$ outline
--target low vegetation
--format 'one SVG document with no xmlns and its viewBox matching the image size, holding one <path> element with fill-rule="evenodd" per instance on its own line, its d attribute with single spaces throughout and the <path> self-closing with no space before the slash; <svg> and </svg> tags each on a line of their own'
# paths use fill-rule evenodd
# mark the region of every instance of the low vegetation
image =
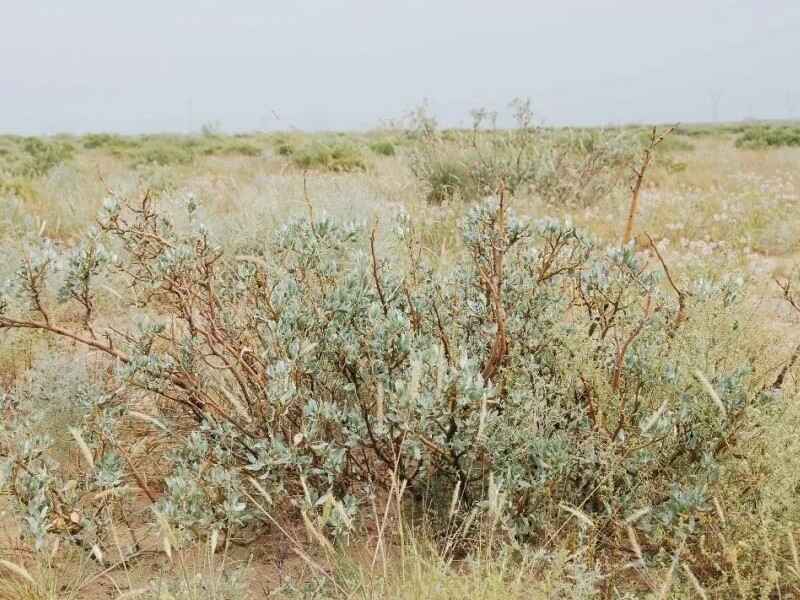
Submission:
<svg viewBox="0 0 800 600">
<path fill-rule="evenodd" d="M 794 126 L 786 125 L 784 126 L 765 126 L 750 128 L 737 138 L 736 145 L 743 148 L 754 148 L 783 147 L 800 146 L 800 127 Z"/>
<path fill-rule="evenodd" d="M 770 154 L 749 152 L 724 132 L 717 137 L 643 137 L 641 129 L 550 130 L 535 126 L 527 103 L 517 102 L 515 129 L 496 130 L 491 113 L 476 110 L 473 130 L 441 130 L 422 112 L 408 131 L 368 136 L 290 134 L 231 137 L 210 129 L 201 136 L 87 136 L 73 140 L 2 140 L 17 164 L 35 160 L 48 169 L 17 174 L 35 190 L 35 202 L 6 186 L 0 197 L 0 235 L 8 256 L 0 267 L 0 525 L 10 534 L 0 544 L 0 598 L 392 598 L 789 597 L 800 592 L 797 540 L 800 449 L 797 441 L 800 352 L 800 271 L 789 239 L 799 193 L 790 170 L 777 183 L 739 160 L 770 160 Z M 698 162 L 719 155 L 710 184 Z M 756 241 L 772 239 L 769 254 Z"/>
<path fill-rule="evenodd" d="M 367 165 L 360 147 L 350 141 L 334 140 L 314 140 L 303 145 L 289 153 L 293 165 L 304 170 L 338 172 L 366 171 Z"/>
<path fill-rule="evenodd" d="M 395 145 L 392 141 L 386 140 L 380 140 L 370 143 L 369 147 L 374 153 L 379 155 L 384 156 L 390 157 L 395 155 L 396 149 Z"/>
<path fill-rule="evenodd" d="M 481 128 L 487 119 L 487 113 L 480 111 L 473 114 L 474 126 L 471 132 L 437 131 L 432 120 L 418 122 L 418 140 L 412 160 L 412 171 L 427 185 L 429 202 L 440 203 L 456 199 L 471 202 L 493 194 L 499 180 L 509 193 L 532 192 L 550 204 L 576 207 L 598 202 L 616 190 L 627 181 L 627 169 L 640 147 L 639 138 L 624 130 L 605 131 L 575 129 L 545 130 L 535 126 L 529 105 L 523 102 L 515 106 L 516 129 L 483 134 Z"/>
</svg>

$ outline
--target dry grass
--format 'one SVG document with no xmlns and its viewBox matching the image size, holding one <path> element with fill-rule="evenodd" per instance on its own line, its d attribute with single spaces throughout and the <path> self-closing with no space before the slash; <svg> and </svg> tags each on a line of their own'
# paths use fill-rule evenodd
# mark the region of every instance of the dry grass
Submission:
<svg viewBox="0 0 800 600">
<path fill-rule="evenodd" d="M 364 535 L 373 542 L 329 554 L 317 544 L 305 557 L 285 551 L 294 544 L 276 532 L 253 546 L 212 552 L 205 546 L 180 550 L 167 562 L 158 532 L 146 532 L 147 558 L 98 577 L 97 568 L 63 549 L 33 555 L 23 552 L 9 533 L 0 548 L 0 600 L 34 600 L 135 597 L 178 600 L 272 598 L 452 599 L 581 598 L 605 586 L 598 574 L 581 571 L 581 554 L 592 552 L 590 545 L 570 553 L 565 547 L 533 556 L 512 547 L 501 553 L 483 539 L 472 556 L 455 558 L 423 534 L 406 531 L 396 510 L 390 522 L 377 516 Z M 0 195 L 0 281 L 7 276 L 16 256 L 22 255 L 25 240 L 44 237 L 67 246 L 88 225 L 110 189 L 131 193 L 157 188 L 181 198 L 192 196 L 202 204 L 202 214 L 224 238 L 240 245 L 259 238 L 288 216 L 306 213 L 310 199 L 315 210 L 370 221 L 397 210 L 411 211 L 425 222 L 425 251 L 447 262 L 460 245 L 457 224 L 464 212 L 460 206 L 429 206 L 404 161 L 402 149 L 394 156 L 371 156 L 367 172 L 305 175 L 263 141 L 263 156 L 200 156 L 191 164 L 138 168 L 102 149 L 80 151 L 72 161 L 31 182 L 32 197 L 24 199 Z M 800 317 L 785 310 L 772 279 L 798 265 L 800 253 L 800 149 L 738 150 L 729 136 L 693 139 L 694 150 L 673 152 L 670 159 L 686 166 L 673 171 L 656 165 L 642 193 L 637 229 L 653 237 L 678 279 L 693 273 L 715 275 L 739 270 L 755 285 L 748 322 L 756 324 L 760 335 L 786 348 L 800 340 Z M 741 486 L 761 487 L 766 512 L 760 521 L 730 525 L 738 515 L 713 512 L 708 517 L 718 521 L 718 538 L 706 543 L 723 548 L 724 564 L 691 564 L 667 557 L 667 569 L 649 571 L 634 560 L 628 568 L 631 588 L 648 597 L 720 597 L 717 591 L 700 587 L 703 572 L 722 572 L 741 598 L 754 597 L 767 583 L 789 598 L 800 593 L 800 566 L 796 546 L 800 509 L 795 495 L 800 487 L 800 410 L 796 404 L 778 419 L 765 418 L 767 460 L 779 475 L 762 482 L 758 473 L 749 473 Z M 609 241 L 621 238 L 628 201 L 625 197 L 611 198 L 599 205 L 574 211 L 550 207 L 524 194 L 513 198 L 514 208 L 522 214 L 568 216 L 600 238 Z M 0 391 L 50 347 L 33 333 L 0 338 Z M 774 565 L 787 562 L 797 578 L 776 583 Z M 724 503 L 735 507 L 738 489 L 732 489 Z"/>
</svg>

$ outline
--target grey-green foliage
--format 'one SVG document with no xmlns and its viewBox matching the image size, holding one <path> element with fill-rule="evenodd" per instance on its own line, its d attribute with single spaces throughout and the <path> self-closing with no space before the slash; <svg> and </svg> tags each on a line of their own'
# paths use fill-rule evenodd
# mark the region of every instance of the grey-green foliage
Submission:
<svg viewBox="0 0 800 600">
<path fill-rule="evenodd" d="M 457 198 L 467 201 L 474 201 L 496 193 L 501 185 L 510 193 L 530 191 L 548 203 L 563 206 L 583 206 L 595 204 L 619 188 L 627 181 L 630 166 L 641 146 L 641 140 L 633 133 L 621 130 L 567 129 L 546 130 L 534 126 L 528 101 L 513 102 L 516 127 L 510 130 L 482 129 L 484 123 L 497 117 L 484 110 L 472 111 L 474 123 L 472 132 L 439 133 L 428 120 L 423 123 L 411 161 L 412 172 L 427 186 L 429 202 L 439 203 Z"/>
<path fill-rule="evenodd" d="M 201 573 L 203 572 L 186 573 L 181 577 L 177 577 L 173 574 L 162 578 L 153 583 L 150 588 L 140 596 L 145 600 L 247 600 L 253 597 L 248 591 L 244 576 L 240 570 L 229 569 L 224 572 Z"/>
<path fill-rule="evenodd" d="M 61 140 L 31 137 L 13 138 L 4 140 L 5 144 L 0 149 L 0 194 L 28 198 L 34 196 L 30 185 L 32 180 L 47 174 L 55 167 L 71 159 L 74 153 L 74 147 L 69 142 Z"/>
<path fill-rule="evenodd" d="M 795 147 L 800 146 L 800 127 L 790 125 L 774 126 L 767 125 L 748 128 L 736 139 L 735 144 L 737 148 L 760 149 L 775 147 Z"/>
<path fill-rule="evenodd" d="M 12 393 L 0 396 L 0 411 L 7 416 L 0 425 L 0 484 L 18 500 L 23 531 L 30 535 L 36 548 L 44 547 L 48 533 L 61 535 L 89 551 L 101 538 L 108 521 L 101 515 L 103 504 L 112 501 L 124 503 L 127 497 L 124 485 L 125 474 L 113 440 L 122 412 L 114 393 L 109 392 L 91 375 L 84 362 L 69 358 L 36 365 Z M 78 438 L 82 441 L 93 456 L 93 464 L 74 469 L 70 459 Z"/>
<path fill-rule="evenodd" d="M 369 144 L 369 148 L 375 153 L 379 155 L 386 156 L 394 156 L 396 153 L 396 147 L 394 142 L 390 140 L 386 139 L 377 140 Z"/>
<path fill-rule="evenodd" d="M 99 389 L 92 403 L 92 419 L 81 428 L 96 465 L 70 488 L 83 494 L 122 493 L 138 485 L 130 465 L 146 459 L 124 432 L 136 421 L 142 434 L 170 449 L 160 456 L 162 486 L 152 508 L 187 537 L 222 529 L 236 532 L 264 521 L 263 510 L 292 509 L 334 534 L 346 534 L 375 486 L 389 486 L 390 474 L 405 482 L 410 498 L 432 497 L 433 512 L 446 513 L 449 504 L 460 519 L 484 510 L 498 514 L 513 539 L 534 541 L 560 530 L 567 506 L 579 511 L 602 531 L 612 531 L 621 518 L 646 508 L 636 527 L 654 544 L 677 530 L 684 536 L 702 535 L 701 513 L 707 509 L 729 450 L 749 432 L 748 411 L 761 410 L 773 396 L 760 393 L 751 363 L 736 346 L 739 282 L 698 282 L 681 310 L 671 289 L 660 286 L 660 271 L 646 265 L 632 247 L 601 247 L 566 221 L 522 221 L 500 202 L 491 199 L 468 210 L 463 223 L 464 258 L 448 270 L 434 270 L 418 251 L 414 221 L 401 213 L 382 252 L 362 225 L 325 218 L 289 221 L 268 240 L 225 256 L 192 202 L 185 227 L 148 197 L 141 202 L 108 201 L 96 233 L 70 257 L 63 300 L 81 304 L 102 270 L 126 282 L 126 296 L 142 317 L 122 334 L 102 331 L 87 316 L 81 339 L 111 356 L 120 385 L 111 396 Z M 23 412 L 4 427 L 0 443 L 5 479 L 37 539 L 47 527 L 46 514 L 69 514 L 53 491 L 69 484 L 62 465 L 45 460 L 47 441 L 23 440 L 30 427 Z M 45 319 L 48 282 L 59 263 L 50 251 L 22 268 L 6 292 L 0 328 L 34 326 L 61 336 Z M 66 532 L 93 542 L 100 526 L 85 519 Z M 128 444 L 133 455 L 120 462 L 119 446 Z M 24 407 L 31 399 L 22 391 L 14 401 Z M 684 319 L 683 309 L 709 318 Z"/>
<path fill-rule="evenodd" d="M 279 154 L 289 156 L 294 165 L 305 170 L 314 170 L 336 172 L 347 172 L 366 171 L 367 165 L 361 147 L 346 139 L 334 139 L 332 140 L 317 140 L 306 144 L 295 150 L 290 150 L 291 146 L 283 144 L 278 147 Z"/>
</svg>

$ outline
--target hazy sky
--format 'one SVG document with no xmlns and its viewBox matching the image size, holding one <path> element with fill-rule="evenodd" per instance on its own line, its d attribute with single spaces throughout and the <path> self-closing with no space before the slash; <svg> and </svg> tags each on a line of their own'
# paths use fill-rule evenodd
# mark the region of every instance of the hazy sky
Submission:
<svg viewBox="0 0 800 600">
<path fill-rule="evenodd" d="M 204 122 L 219 121 L 226 130 L 265 128 L 340 129 L 371 127 L 383 119 L 400 116 L 427 97 L 439 120 L 449 124 L 467 123 L 469 109 L 484 105 L 502 111 L 514 96 L 529 96 L 539 117 L 549 124 L 601 124 L 640 121 L 705 121 L 712 119 L 716 97 L 718 119 L 800 117 L 800 0 L 518 0 L 307 0 L 300 2 L 265 0 L 141 0 L 126 2 L 103 0 L 0 0 L 0 132 L 22 133 L 106 131 L 132 132 L 197 130 Z"/>
</svg>

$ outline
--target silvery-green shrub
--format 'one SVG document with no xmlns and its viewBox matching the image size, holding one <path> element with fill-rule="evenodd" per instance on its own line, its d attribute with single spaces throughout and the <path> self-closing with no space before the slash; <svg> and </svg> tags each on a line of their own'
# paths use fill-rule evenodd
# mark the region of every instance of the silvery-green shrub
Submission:
<svg viewBox="0 0 800 600">
<path fill-rule="evenodd" d="M 435 129 L 435 122 L 417 119 L 418 134 L 410 162 L 412 172 L 426 186 L 428 201 L 438 204 L 455 199 L 471 202 L 496 193 L 501 183 L 509 193 L 530 193 L 552 205 L 569 207 L 593 205 L 624 188 L 629 180 L 630 169 L 641 149 L 641 141 L 634 133 L 624 130 L 569 129 L 547 129 L 535 126 L 529 101 L 518 100 L 512 103 L 515 127 L 508 129 L 497 129 L 494 123 L 489 130 L 483 129 L 484 123 L 496 119 L 496 115 L 484 109 L 473 111 L 473 132 L 458 132 L 448 135 Z"/>
<path fill-rule="evenodd" d="M 108 382 L 84 393 L 88 412 L 72 425 L 94 465 L 74 473 L 47 436 L 32 435 L 37 417 L 31 390 L 17 389 L 4 400 L 15 408 L 0 430 L 0 470 L 28 532 L 41 544 L 48 533 L 64 535 L 88 547 L 104 543 L 105 523 L 125 503 L 147 494 L 154 515 L 188 538 L 223 530 L 230 535 L 269 524 L 264 511 L 305 516 L 334 535 L 346 535 L 375 488 L 403 481 L 410 501 L 423 499 L 433 513 L 464 519 L 478 511 L 502 512 L 502 525 L 515 541 L 541 541 L 561 530 L 566 516 L 580 514 L 570 530 L 594 526 L 608 541 L 631 513 L 643 538 L 660 544 L 677 531 L 685 538 L 699 534 L 722 470 L 738 440 L 752 434 L 748 416 L 775 401 L 758 383 L 752 361 L 736 345 L 741 281 L 697 281 L 679 301 L 656 266 L 631 247 L 601 246 L 566 221 L 517 219 L 501 197 L 473 206 L 463 217 L 463 256 L 449 268 L 432 269 L 423 254 L 410 252 L 416 234 L 413 219 L 401 214 L 392 236 L 378 241 L 364 224 L 324 218 L 290 220 L 270 238 L 226 254 L 190 202 L 191 219 L 175 215 L 148 196 L 134 203 L 112 198 L 105 206 L 95 231 L 68 253 L 51 246 L 36 249 L 3 288 L 0 328 L 41 330 L 107 356 Z M 134 319 L 98 318 L 97 304 L 112 283 Z M 72 324 L 56 320 L 66 305 L 78 309 Z M 146 491 L 139 469 L 150 473 Z"/>
</svg>

